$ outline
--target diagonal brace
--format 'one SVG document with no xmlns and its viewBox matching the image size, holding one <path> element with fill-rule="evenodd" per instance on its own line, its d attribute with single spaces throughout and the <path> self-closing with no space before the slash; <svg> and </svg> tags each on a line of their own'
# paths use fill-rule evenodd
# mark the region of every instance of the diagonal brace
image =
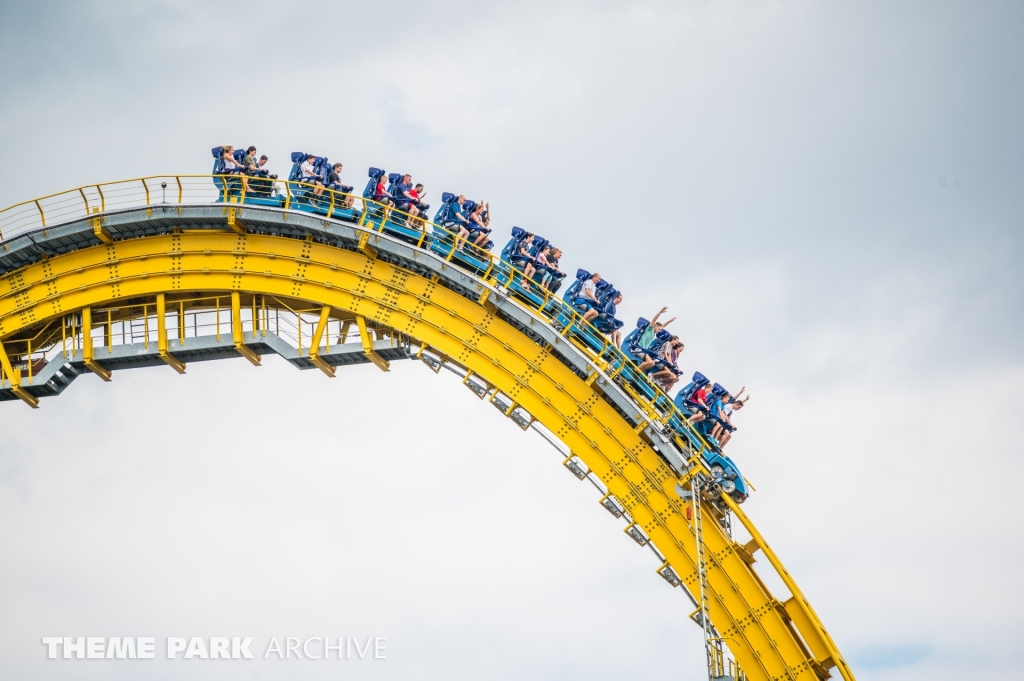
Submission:
<svg viewBox="0 0 1024 681">
<path fill-rule="evenodd" d="M 321 311 L 320 318 L 311 341 L 309 355 L 310 360 L 324 373 L 329 377 L 335 377 L 335 368 L 326 362 L 319 354 L 319 347 L 325 331 L 330 314 L 330 306 L 324 306 Z"/>
<path fill-rule="evenodd" d="M 365 319 L 362 315 L 357 315 L 356 320 L 364 353 L 368 359 L 384 371 L 389 371 L 389 362 L 376 353 L 368 332 Z"/>
<path fill-rule="evenodd" d="M 0 364 L 4 372 L 11 382 L 12 392 L 20 399 L 33 408 L 38 408 L 39 404 L 38 398 L 27 392 L 21 385 L 21 371 L 14 371 L 2 343 L 0 343 Z M 31 357 L 27 360 L 31 362 Z"/>
</svg>

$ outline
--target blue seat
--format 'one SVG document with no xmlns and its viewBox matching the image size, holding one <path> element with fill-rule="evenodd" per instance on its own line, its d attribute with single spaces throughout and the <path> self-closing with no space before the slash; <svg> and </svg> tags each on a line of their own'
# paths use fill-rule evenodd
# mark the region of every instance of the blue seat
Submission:
<svg viewBox="0 0 1024 681">
<path fill-rule="evenodd" d="M 295 182 L 299 180 L 301 176 L 301 166 L 305 161 L 308 156 L 308 154 L 304 152 L 292 152 L 290 156 L 292 163 L 288 178 L 287 178 L 289 182 Z"/>
<path fill-rule="evenodd" d="M 224 149 L 221 147 L 216 147 L 211 150 L 214 161 L 211 173 L 214 176 L 213 181 L 218 190 L 222 193 L 224 192 L 225 186 L 224 178 L 217 177 L 224 174 L 224 163 L 222 158 Z"/>
<path fill-rule="evenodd" d="M 614 299 L 619 293 L 609 281 L 603 279 L 595 285 L 595 292 L 599 302 L 592 307 L 598 310 L 598 316 L 591 323 L 603 333 L 609 333 L 622 327 L 624 323 L 615 318 L 616 310 Z"/>
<path fill-rule="evenodd" d="M 408 199 L 401 194 L 401 189 L 404 185 L 401 184 L 402 174 L 398 173 L 390 173 L 387 175 L 388 181 L 387 192 L 389 197 L 396 206 L 402 203 L 408 202 Z"/>
<path fill-rule="evenodd" d="M 457 197 L 454 193 L 448 192 L 443 192 L 441 196 L 441 205 L 434 217 L 433 221 L 436 225 L 447 228 L 452 209 L 452 204 L 456 202 Z"/>
<path fill-rule="evenodd" d="M 646 331 L 650 325 L 650 321 L 645 318 L 641 317 L 637 319 L 636 327 L 623 339 L 622 346 L 622 350 L 628 359 L 638 364 L 642 362 L 641 353 L 643 353 L 643 349 L 639 344 L 640 338 Z"/>
<path fill-rule="evenodd" d="M 500 256 L 501 260 L 515 267 L 517 266 L 513 263 L 512 257 L 518 253 L 522 241 L 527 233 L 526 230 L 514 225 L 511 231 L 511 237 L 509 241 L 502 250 Z"/>
<path fill-rule="evenodd" d="M 569 286 L 563 295 L 563 300 L 578 311 L 585 312 L 589 309 L 590 305 L 589 301 L 583 301 L 580 297 L 580 292 L 584 282 L 592 276 L 591 272 L 581 269 L 577 269 L 576 278 L 573 283 Z M 577 301 L 580 301 L 578 305 Z"/>
<path fill-rule="evenodd" d="M 699 372 L 694 372 L 691 382 L 679 390 L 674 400 L 675 405 L 688 416 L 697 411 L 699 406 L 692 398 L 696 391 L 710 382 L 708 378 Z"/>
<path fill-rule="evenodd" d="M 223 157 L 224 147 L 216 147 L 211 150 L 214 160 L 213 169 L 211 174 L 215 176 L 214 181 L 215 185 L 221 193 L 219 200 L 226 201 L 228 197 L 241 196 L 242 184 L 241 180 L 236 177 L 240 172 L 227 169 Z"/>
</svg>

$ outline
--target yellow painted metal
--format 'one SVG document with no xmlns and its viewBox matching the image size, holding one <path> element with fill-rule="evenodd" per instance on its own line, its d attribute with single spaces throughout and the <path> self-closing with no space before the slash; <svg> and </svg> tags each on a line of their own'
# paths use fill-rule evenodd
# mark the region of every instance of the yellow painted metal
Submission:
<svg viewBox="0 0 1024 681">
<path fill-rule="evenodd" d="M 288 238 L 256 234 L 246 234 L 244 270 L 235 268 L 236 233 L 214 232 L 145 237 L 70 252 L 39 263 L 20 268 L 18 291 L 0 290 L 0 337 L 11 337 L 36 322 L 81 309 L 87 334 L 90 306 L 149 296 L 174 288 L 183 292 L 231 291 L 233 340 L 238 351 L 258 364 L 259 357 L 244 345 L 241 316 L 241 292 L 301 300 L 354 316 L 367 356 L 374 358 L 367 322 L 406 335 L 466 368 L 508 397 L 559 438 L 616 499 L 663 556 L 692 595 L 698 588 L 693 524 L 675 487 L 690 485 L 665 463 L 643 438 L 598 392 L 552 354 L 480 304 L 417 274 L 364 254 Z M 715 521 L 704 523 L 710 618 L 750 680 L 816 681 L 834 664 L 847 681 L 854 677 L 802 595 L 748 519 L 728 497 L 724 497 L 793 593 L 795 617 L 769 592 L 741 549 Z M 108 273 L 112 260 L 118 264 L 119 281 L 112 285 Z M 305 277 L 297 283 L 293 275 L 299 262 L 305 269 Z M 85 335 L 85 348 L 92 359 L 91 343 Z"/>
<path fill-rule="evenodd" d="M 110 371 L 103 367 L 95 360 L 94 353 L 94 344 L 91 336 L 92 324 L 92 310 L 90 306 L 86 306 L 81 309 L 82 321 L 83 360 L 86 367 L 106 382 L 112 381 L 112 376 Z"/>
<path fill-rule="evenodd" d="M 39 404 L 38 399 L 26 391 L 21 385 L 21 375 L 20 370 L 14 370 L 2 342 L 0 342 L 0 368 L 2 368 L 2 373 L 11 383 L 11 389 L 17 397 L 33 408 L 38 408 Z M 31 357 L 29 357 L 29 364 L 31 364 Z"/>
<path fill-rule="evenodd" d="M 113 238 L 103 225 L 101 216 L 99 214 L 99 208 L 94 206 L 94 212 L 96 215 L 91 221 L 94 234 L 100 241 L 106 244 L 110 244 L 113 243 Z"/>
<path fill-rule="evenodd" d="M 239 291 L 232 291 L 231 296 L 232 311 L 231 316 L 233 340 L 236 350 L 254 365 L 259 366 L 261 362 L 261 357 L 244 344 L 244 334 L 241 317 L 241 300 Z"/>
<path fill-rule="evenodd" d="M 389 362 L 381 357 L 373 348 L 373 343 L 369 335 L 365 317 L 357 314 L 356 319 L 357 324 L 364 353 L 366 357 L 383 371 L 389 371 Z"/>
<path fill-rule="evenodd" d="M 363 254 L 371 258 L 375 258 L 377 254 L 375 249 L 368 245 L 368 241 L 370 236 L 370 232 L 364 232 L 360 237 L 357 247 Z"/>
<path fill-rule="evenodd" d="M 235 233 L 242 235 L 246 233 L 247 229 L 239 217 L 241 212 L 241 208 L 234 206 L 229 206 L 227 209 L 227 224 Z"/>
<path fill-rule="evenodd" d="M 184 374 L 186 369 L 185 364 L 172 355 L 169 351 L 169 347 L 166 324 L 166 294 L 161 292 L 156 295 L 156 309 L 158 329 L 158 349 L 159 357 L 176 371 L 180 374 Z"/>
<path fill-rule="evenodd" d="M 311 340 L 309 358 L 323 373 L 330 377 L 335 377 L 335 368 L 320 357 L 319 351 L 320 343 L 324 335 L 325 331 L 330 315 L 330 306 L 324 306 L 321 311 L 319 320 L 313 336 Z"/>
</svg>

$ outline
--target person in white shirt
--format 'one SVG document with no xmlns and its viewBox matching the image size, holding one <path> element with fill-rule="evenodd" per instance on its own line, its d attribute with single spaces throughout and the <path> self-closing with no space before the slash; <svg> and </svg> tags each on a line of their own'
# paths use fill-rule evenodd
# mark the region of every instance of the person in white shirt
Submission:
<svg viewBox="0 0 1024 681">
<path fill-rule="evenodd" d="M 317 197 L 321 196 L 323 189 L 322 181 L 316 173 L 313 166 L 316 156 L 309 154 L 305 162 L 300 165 L 301 178 L 299 178 L 300 182 L 316 185 L 313 194 Z"/>
<path fill-rule="evenodd" d="M 736 429 L 732 424 L 731 419 L 732 415 L 740 410 L 750 398 L 749 394 L 742 401 L 738 397 L 723 407 L 722 411 L 728 423 L 724 426 L 715 426 L 719 431 L 719 435 L 715 438 L 719 440 L 720 447 L 724 447 L 731 438 L 733 433 Z M 739 394 L 742 394 L 742 389 Z"/>
<path fill-rule="evenodd" d="M 591 321 L 598 316 L 599 312 L 598 306 L 599 302 L 596 296 L 596 284 L 601 281 L 601 275 L 595 272 L 591 277 L 585 280 L 577 297 L 575 303 L 577 307 L 588 306 L 583 317 L 584 321 Z"/>
</svg>

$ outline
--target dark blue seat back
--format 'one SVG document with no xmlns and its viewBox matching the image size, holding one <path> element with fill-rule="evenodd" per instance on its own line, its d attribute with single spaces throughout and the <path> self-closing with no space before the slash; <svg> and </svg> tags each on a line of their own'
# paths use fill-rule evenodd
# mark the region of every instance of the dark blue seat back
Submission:
<svg viewBox="0 0 1024 681">
<path fill-rule="evenodd" d="M 301 166 L 309 155 L 303 152 L 292 152 L 290 158 L 293 164 L 288 177 L 288 181 L 297 181 L 301 176 Z"/>
<path fill-rule="evenodd" d="M 434 223 L 442 226 L 450 220 L 450 214 L 453 206 L 458 196 L 449 192 L 443 192 L 441 198 L 442 203 L 434 218 Z"/>
<path fill-rule="evenodd" d="M 216 147 L 211 150 L 214 159 L 213 168 L 211 174 L 216 175 L 223 174 L 224 170 L 223 154 L 224 148 L 222 147 Z"/>
<path fill-rule="evenodd" d="M 327 157 L 316 157 L 313 164 L 314 172 L 321 182 L 325 185 L 329 183 L 331 168 Z"/>
<path fill-rule="evenodd" d="M 365 198 L 372 200 L 374 195 L 379 178 L 385 175 L 386 171 L 371 166 L 368 170 L 368 175 L 369 179 L 362 195 Z"/>
<path fill-rule="evenodd" d="M 663 345 L 668 341 L 672 334 L 663 328 L 655 334 L 655 337 L 651 344 L 646 348 L 647 352 L 653 355 L 657 355 Z"/>
<path fill-rule="evenodd" d="M 649 320 L 641 317 L 637 319 L 636 328 L 627 335 L 622 344 L 631 354 L 637 355 L 643 350 L 639 345 L 639 339 L 646 331 L 650 324 Z"/>
<path fill-rule="evenodd" d="M 614 286 L 607 280 L 603 279 L 595 285 L 595 296 L 597 297 L 599 305 L 603 305 L 614 296 L 610 295 L 614 292 Z"/>
<path fill-rule="evenodd" d="M 538 235 L 535 235 L 530 247 L 529 252 L 533 257 L 537 256 L 549 242 L 548 240 Z"/>
<path fill-rule="evenodd" d="M 513 226 L 511 233 L 511 238 L 504 248 L 502 249 L 500 257 L 504 261 L 509 262 L 512 255 L 516 254 L 519 250 L 519 246 L 526 234 L 526 230 L 516 226 Z"/>
<path fill-rule="evenodd" d="M 388 176 L 388 183 L 387 192 L 396 204 L 408 202 L 410 200 L 402 193 L 410 188 L 402 183 L 403 174 L 399 173 L 390 173 Z"/>
<path fill-rule="evenodd" d="M 237 164 L 242 165 L 244 159 L 246 154 L 246 150 L 241 149 L 237 149 L 233 151 L 232 156 Z"/>
<path fill-rule="evenodd" d="M 589 279 L 593 275 L 589 272 L 582 269 L 578 269 L 576 275 L 576 279 L 567 289 L 563 296 L 563 300 L 571 304 L 573 300 L 577 297 L 582 286 L 585 280 Z"/>
</svg>

